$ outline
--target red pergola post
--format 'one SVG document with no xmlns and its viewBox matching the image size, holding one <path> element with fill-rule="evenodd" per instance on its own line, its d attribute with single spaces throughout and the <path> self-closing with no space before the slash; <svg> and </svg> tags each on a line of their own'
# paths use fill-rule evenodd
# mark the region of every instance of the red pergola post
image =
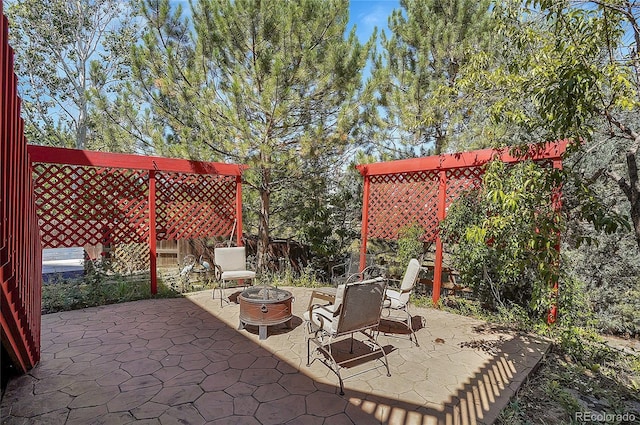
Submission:
<svg viewBox="0 0 640 425">
<path fill-rule="evenodd" d="M 551 282 L 552 288 L 552 304 L 547 319 L 547 324 L 552 324 L 556 322 L 557 318 L 557 302 L 559 290 L 559 283 L 556 278 L 555 282 Z M 561 188 L 558 188 L 553 195 L 552 201 L 554 210 L 559 213 L 562 206 L 561 195 Z M 556 243 L 554 247 L 558 253 L 558 257 L 556 267 L 560 266 L 559 262 L 560 242 L 561 235 L 558 233 Z M 562 160 L 557 158 L 553 160 L 553 165 L 554 169 L 561 170 L 563 169 Z"/>
<path fill-rule="evenodd" d="M 242 246 L 243 223 L 242 222 L 242 178 L 239 174 L 236 178 L 236 215 L 237 219 L 236 234 L 236 242 L 237 246 Z"/>
<path fill-rule="evenodd" d="M 150 290 L 153 295 L 157 294 L 157 268 L 156 270 L 157 259 L 156 244 L 157 246 L 156 235 L 156 206 L 155 202 L 156 196 L 156 184 L 155 171 L 150 169 L 149 174 L 149 191 L 148 195 L 149 203 L 149 233 L 150 277 Z"/>
<path fill-rule="evenodd" d="M 439 230 L 437 230 L 435 240 L 436 248 L 434 266 L 434 272 L 432 296 L 432 300 L 434 305 L 439 301 L 441 290 L 442 267 L 443 253 L 443 245 Z M 446 170 L 440 170 L 439 173 L 438 195 L 437 218 L 437 222 L 439 223 L 446 218 L 446 195 L 447 185 Z"/>
<path fill-rule="evenodd" d="M 361 242 L 359 264 L 359 270 L 363 271 L 366 266 L 366 256 L 368 233 L 369 200 L 370 190 L 370 177 L 367 175 L 364 176 L 363 199 L 362 226 L 361 227 Z"/>
</svg>

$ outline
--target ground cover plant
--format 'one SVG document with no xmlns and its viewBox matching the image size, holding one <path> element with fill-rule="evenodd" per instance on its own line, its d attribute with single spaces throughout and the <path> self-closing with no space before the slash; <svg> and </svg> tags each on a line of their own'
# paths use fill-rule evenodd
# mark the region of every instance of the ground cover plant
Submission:
<svg viewBox="0 0 640 425">
<path fill-rule="evenodd" d="M 163 298 L 181 296 L 178 292 L 162 282 L 158 286 L 158 292 L 155 296 L 151 294 L 148 274 L 133 279 L 129 276 L 117 275 L 102 275 L 94 273 L 90 273 L 83 277 L 77 278 L 70 278 L 58 277 L 42 286 L 42 313 L 45 314 L 131 301 L 146 299 L 154 297 Z"/>
</svg>

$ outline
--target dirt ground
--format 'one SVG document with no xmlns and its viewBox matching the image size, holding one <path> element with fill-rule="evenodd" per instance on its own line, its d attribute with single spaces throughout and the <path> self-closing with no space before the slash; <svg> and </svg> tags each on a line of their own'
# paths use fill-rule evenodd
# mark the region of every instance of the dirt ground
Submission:
<svg viewBox="0 0 640 425">
<path fill-rule="evenodd" d="M 595 424 L 640 424 L 640 341 L 610 337 L 606 337 L 607 345 L 614 347 L 613 354 L 599 363 L 588 365 L 582 364 L 556 350 L 550 353 L 538 370 L 521 389 L 510 405 L 502 414 L 499 423 L 504 425 L 531 424 L 579 424 L 584 423 Z"/>
</svg>

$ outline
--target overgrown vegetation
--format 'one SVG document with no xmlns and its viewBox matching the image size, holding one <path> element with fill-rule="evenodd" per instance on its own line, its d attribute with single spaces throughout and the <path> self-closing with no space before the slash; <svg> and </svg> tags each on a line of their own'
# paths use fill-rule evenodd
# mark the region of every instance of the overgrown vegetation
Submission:
<svg viewBox="0 0 640 425">
<path fill-rule="evenodd" d="M 136 279 L 127 276 L 115 275 L 107 275 L 94 272 L 90 272 L 83 278 L 73 278 L 67 279 L 59 278 L 42 286 L 42 313 L 44 314 L 124 302 L 152 298 L 148 275 Z M 158 284 L 158 293 L 153 297 L 166 298 L 181 296 L 180 294 L 164 284 Z"/>
<path fill-rule="evenodd" d="M 441 224 L 444 240 L 453 246 L 454 267 L 460 272 L 462 281 L 472 287 L 484 305 L 492 309 L 506 309 L 515 306 L 523 309 L 532 317 L 545 318 L 550 306 L 551 290 L 560 277 L 559 252 L 557 248 L 563 225 L 552 201 L 554 190 L 560 182 L 558 173 L 543 168 L 529 161 L 510 166 L 500 161 L 492 161 L 486 168 L 481 189 L 469 192 L 451 205 L 446 220 Z"/>
<path fill-rule="evenodd" d="M 600 308 L 589 290 L 594 285 L 584 281 L 570 260 L 575 261 L 580 250 L 568 249 L 568 254 L 561 257 L 558 250 L 559 236 L 565 229 L 560 212 L 553 203 L 560 174 L 527 162 L 511 166 L 495 162 L 488 164 L 481 189 L 469 192 L 451 205 L 441 229 L 445 240 L 454 245 L 453 260 L 464 284 L 469 284 L 475 289 L 479 299 L 444 298 L 441 307 L 504 325 L 519 331 L 534 332 L 552 339 L 555 350 L 543 363 L 541 368 L 501 415 L 500 424 L 529 424 L 533 423 L 556 424 L 590 422 L 579 420 L 586 411 L 614 415 L 597 423 L 631 423 L 628 418 L 640 418 L 640 398 L 637 391 L 640 380 L 639 353 L 627 354 L 606 345 L 599 333 L 601 326 L 593 307 Z M 549 326 L 547 316 L 552 304 L 557 306 L 557 321 Z M 592 220 L 597 227 L 605 222 L 612 223 L 605 215 L 594 215 Z M 635 327 L 636 319 L 626 320 L 619 310 L 618 314 L 627 330 Z M 605 226 L 614 235 L 618 226 Z M 559 292 L 552 291 L 554 282 L 559 282 Z M 639 333 L 636 327 L 631 333 Z"/>
<path fill-rule="evenodd" d="M 88 271 L 83 277 L 73 278 L 58 277 L 43 285 L 42 290 L 42 313 L 44 314 L 152 298 L 169 298 L 182 296 L 181 291 L 188 292 L 202 290 L 213 289 L 217 283 L 204 280 L 195 281 L 191 279 L 184 289 L 182 283 L 173 272 L 160 273 L 157 294 L 151 295 L 148 274 L 136 275 L 131 276 L 109 273 L 97 269 Z M 313 287 L 326 286 L 326 282 L 322 281 L 317 275 L 317 271 L 311 267 L 307 267 L 300 273 L 294 273 L 290 267 L 285 267 L 283 271 L 277 272 L 270 272 L 259 274 L 255 284 L 259 285 Z"/>
<path fill-rule="evenodd" d="M 624 424 L 638 423 L 640 419 L 640 358 L 638 354 L 627 354 L 596 338 L 583 338 L 582 343 L 585 347 L 581 356 L 575 356 L 572 350 L 556 349 L 545 358 L 540 368 L 521 388 L 510 404 L 501 414 L 497 423 L 507 425 L 542 424 L 568 424 L 591 423 Z M 601 419 L 581 420 L 585 414 L 602 415 Z"/>
</svg>

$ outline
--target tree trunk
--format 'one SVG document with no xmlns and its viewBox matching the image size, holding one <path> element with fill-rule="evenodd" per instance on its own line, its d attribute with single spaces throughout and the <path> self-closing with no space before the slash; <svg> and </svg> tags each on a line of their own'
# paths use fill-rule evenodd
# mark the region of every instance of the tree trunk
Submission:
<svg viewBox="0 0 640 425">
<path fill-rule="evenodd" d="M 631 208 L 630 213 L 634 229 L 634 236 L 639 249 L 640 249 L 640 184 L 638 172 L 637 157 L 637 150 L 630 149 L 626 155 L 629 179 L 630 179 L 628 188 L 625 192 L 630 203 Z"/>
<path fill-rule="evenodd" d="M 77 125 L 76 136 L 76 149 L 85 149 L 86 144 L 87 130 L 87 115 L 88 117 L 86 101 L 80 108 Z"/>
<path fill-rule="evenodd" d="M 259 224 L 258 227 L 257 256 L 257 268 L 260 272 L 266 270 L 268 263 L 267 253 L 269 244 L 269 237 L 270 229 L 269 225 L 270 217 L 270 170 L 264 167 L 261 171 L 261 182 L 259 191 L 260 199 Z"/>
</svg>

